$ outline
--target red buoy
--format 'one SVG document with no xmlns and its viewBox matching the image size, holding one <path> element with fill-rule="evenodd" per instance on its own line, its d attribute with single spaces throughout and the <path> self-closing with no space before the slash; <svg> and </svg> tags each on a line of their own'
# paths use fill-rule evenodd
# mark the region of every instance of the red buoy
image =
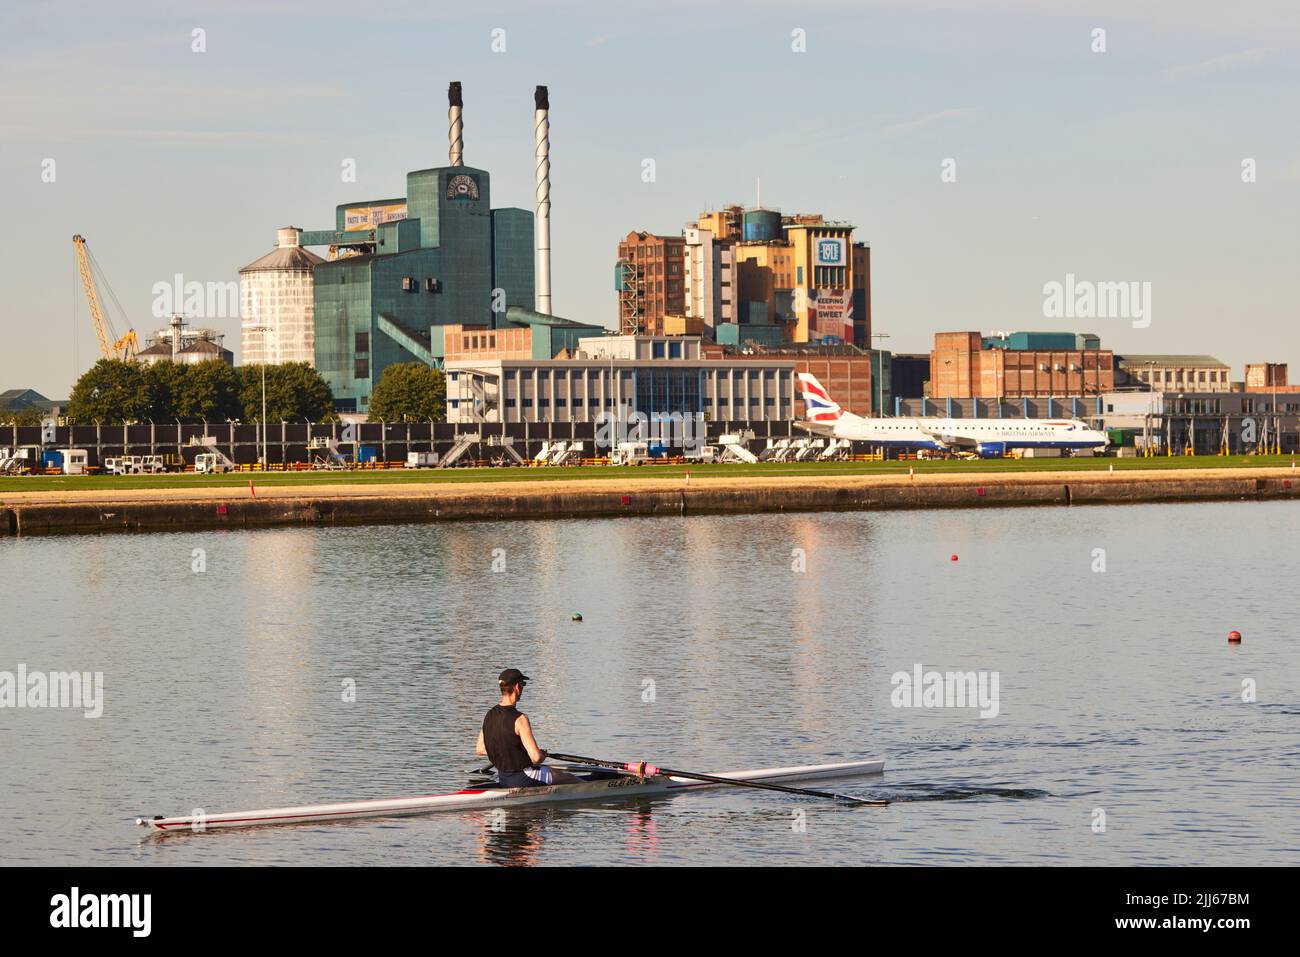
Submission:
<svg viewBox="0 0 1300 957">
<path fill-rule="evenodd" d="M 958 555 L 954 554 L 950 556 L 952 562 L 957 562 L 958 560 Z"/>
<path fill-rule="evenodd" d="M 1228 643 L 1241 643 L 1242 639 L 1242 636 L 1240 632 L 1236 630 L 1231 630 L 1228 635 Z"/>
</svg>

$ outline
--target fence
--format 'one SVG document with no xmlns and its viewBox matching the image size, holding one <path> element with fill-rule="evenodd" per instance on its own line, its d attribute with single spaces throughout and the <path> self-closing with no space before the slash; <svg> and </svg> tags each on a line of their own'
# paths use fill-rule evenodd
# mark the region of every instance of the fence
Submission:
<svg viewBox="0 0 1300 957">
<path fill-rule="evenodd" d="M 500 455 L 499 437 L 511 438 L 514 449 L 527 459 L 537 455 L 544 443 L 562 440 L 589 442 L 586 451 L 596 456 L 602 453 L 595 446 L 597 425 L 590 423 L 484 423 L 472 425 L 422 422 L 408 423 L 269 423 L 264 437 L 258 423 L 149 423 L 120 426 L 60 426 L 42 442 L 43 430 L 40 426 L 0 426 L 0 446 L 41 446 L 47 449 L 85 449 L 92 467 L 102 467 L 105 459 L 131 455 L 175 456 L 175 461 L 189 467 L 206 447 L 191 440 L 209 437 L 220 451 L 242 467 L 261 463 L 264 441 L 267 464 L 272 467 L 309 464 L 323 453 L 310 447 L 312 439 L 331 439 L 352 462 L 405 462 L 408 452 L 436 452 L 444 456 L 462 436 L 478 434 L 482 440 L 472 445 L 467 459 L 490 462 Z M 724 433 L 751 430 L 758 441 L 801 433 L 790 422 L 703 422 L 709 441 Z"/>
</svg>

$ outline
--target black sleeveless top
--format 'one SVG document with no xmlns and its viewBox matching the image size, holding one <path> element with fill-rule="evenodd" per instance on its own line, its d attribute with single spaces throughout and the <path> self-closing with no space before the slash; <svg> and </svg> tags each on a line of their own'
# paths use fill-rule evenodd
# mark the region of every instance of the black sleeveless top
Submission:
<svg viewBox="0 0 1300 957">
<path fill-rule="evenodd" d="M 532 761 L 520 738 L 513 728 L 521 713 L 513 706 L 508 707 L 497 704 L 487 714 L 482 725 L 485 747 L 489 758 L 499 772 L 520 772 L 532 766 Z"/>
</svg>

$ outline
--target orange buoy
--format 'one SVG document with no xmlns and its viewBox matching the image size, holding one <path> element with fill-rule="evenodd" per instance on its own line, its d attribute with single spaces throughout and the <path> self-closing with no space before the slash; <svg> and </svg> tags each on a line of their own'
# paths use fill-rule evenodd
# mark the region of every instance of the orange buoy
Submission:
<svg viewBox="0 0 1300 957">
<path fill-rule="evenodd" d="M 1236 630 L 1231 630 L 1228 635 L 1228 642 L 1234 644 L 1242 642 L 1242 636 L 1240 632 Z"/>
</svg>

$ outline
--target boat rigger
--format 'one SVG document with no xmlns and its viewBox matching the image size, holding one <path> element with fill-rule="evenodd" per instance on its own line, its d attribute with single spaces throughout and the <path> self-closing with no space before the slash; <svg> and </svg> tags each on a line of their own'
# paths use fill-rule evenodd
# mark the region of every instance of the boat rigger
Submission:
<svg viewBox="0 0 1300 957">
<path fill-rule="evenodd" d="M 221 829 L 312 823 L 417 815 L 438 812 L 594 800 L 615 800 L 672 794 L 726 786 L 780 785 L 780 791 L 794 783 L 883 774 L 884 760 L 859 761 L 735 771 L 685 777 L 686 772 L 652 774 L 645 774 L 601 768 L 570 767 L 576 783 L 509 788 L 489 783 L 444 794 L 274 808 L 251 811 L 171 817 L 136 818 L 136 823 L 155 832 L 202 832 Z"/>
</svg>

